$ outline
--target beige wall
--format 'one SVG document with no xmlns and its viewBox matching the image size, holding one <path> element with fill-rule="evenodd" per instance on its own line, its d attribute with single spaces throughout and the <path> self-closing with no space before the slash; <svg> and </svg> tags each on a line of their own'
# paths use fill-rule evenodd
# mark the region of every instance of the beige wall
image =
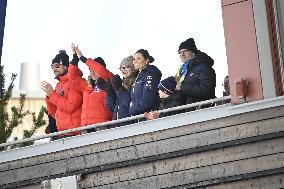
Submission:
<svg viewBox="0 0 284 189">
<path fill-rule="evenodd" d="M 45 99 L 43 98 L 26 98 L 25 100 L 25 104 L 24 108 L 25 110 L 29 110 L 31 112 L 35 112 L 37 117 L 42 105 L 43 106 L 46 107 Z M 29 115 L 23 120 L 23 124 L 20 125 L 16 128 L 14 130 L 11 138 L 15 138 L 13 137 L 16 136 L 20 138 L 22 138 L 24 129 L 30 129 L 32 126 L 32 117 L 33 116 Z M 9 102 L 8 103 L 8 110 L 10 117 L 11 115 L 11 107 L 14 106 L 19 107 L 20 98 L 11 98 Z M 36 135 L 40 135 L 44 134 L 45 126 L 43 126 L 36 134 Z M 45 115 L 45 119 L 47 120 L 47 115 Z"/>
</svg>

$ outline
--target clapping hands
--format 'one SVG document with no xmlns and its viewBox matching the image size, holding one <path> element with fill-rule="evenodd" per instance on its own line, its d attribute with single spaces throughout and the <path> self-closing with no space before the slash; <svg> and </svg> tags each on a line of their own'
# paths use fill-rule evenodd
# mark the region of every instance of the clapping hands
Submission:
<svg viewBox="0 0 284 189">
<path fill-rule="evenodd" d="M 41 82 L 41 89 L 45 92 L 48 97 L 52 94 L 53 90 L 53 89 L 52 85 L 45 81 Z"/>
<path fill-rule="evenodd" d="M 81 55 L 82 57 L 82 52 L 81 51 L 78 47 L 78 45 L 76 45 L 73 43 L 72 42 L 71 47 L 73 54 L 77 54 L 77 55 L 80 60 Z"/>
</svg>

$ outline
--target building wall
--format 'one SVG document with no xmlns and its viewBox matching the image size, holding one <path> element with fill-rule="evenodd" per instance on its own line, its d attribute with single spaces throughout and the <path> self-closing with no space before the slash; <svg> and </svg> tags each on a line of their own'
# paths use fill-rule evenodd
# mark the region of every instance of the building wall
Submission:
<svg viewBox="0 0 284 189">
<path fill-rule="evenodd" d="M 41 98 L 26 98 L 25 101 L 24 110 L 28 110 L 32 112 L 35 112 L 37 117 L 42 105 L 43 106 L 46 107 L 45 99 Z M 16 128 L 14 130 L 12 134 L 11 139 L 15 137 L 16 136 L 20 138 L 22 138 L 23 134 L 23 130 L 27 129 L 27 130 L 31 128 L 32 126 L 32 117 L 33 116 L 29 115 L 23 120 L 23 124 L 20 125 Z M 11 98 L 9 102 L 7 107 L 8 109 L 9 115 L 11 115 L 11 107 L 14 106 L 19 107 L 20 98 Z M 45 126 L 38 130 L 37 135 L 39 135 L 44 134 Z M 46 121 L 47 120 L 47 116 L 45 116 Z"/>
<path fill-rule="evenodd" d="M 253 4 L 251 0 L 244 1 L 222 0 L 222 12 L 225 37 L 226 48 L 230 85 L 232 100 L 234 104 L 241 103 L 245 101 L 253 101 L 263 99 L 263 91 L 261 77 L 260 64 L 257 43 L 256 31 L 254 19 Z M 236 91 L 236 81 L 242 79 L 247 81 L 249 85 L 248 90 L 248 94 L 246 99 L 238 99 Z"/>
</svg>

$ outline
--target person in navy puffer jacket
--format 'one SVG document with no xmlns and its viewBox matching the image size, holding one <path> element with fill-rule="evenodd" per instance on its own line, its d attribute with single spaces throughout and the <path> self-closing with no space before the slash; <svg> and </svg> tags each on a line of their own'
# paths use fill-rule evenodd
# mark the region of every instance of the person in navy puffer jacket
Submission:
<svg viewBox="0 0 284 189">
<path fill-rule="evenodd" d="M 116 92 L 116 98 L 114 99 L 110 99 L 111 96 L 108 96 L 107 100 L 109 108 L 111 105 L 111 101 L 115 102 L 113 108 L 114 106 L 114 111 L 113 120 L 124 118 L 129 116 L 129 108 L 131 100 L 131 88 L 135 80 L 138 73 L 138 72 L 134 67 L 133 63 L 134 57 L 132 56 L 127 56 L 129 57 L 125 58 L 121 61 L 120 68 L 119 68 L 123 77 L 122 81 L 119 76 L 115 75 L 112 80 L 112 85 L 114 89 Z"/>
<path fill-rule="evenodd" d="M 114 75 L 110 83 L 100 78 L 99 81 L 99 87 L 107 92 L 107 106 L 109 110 L 113 112 L 113 120 L 129 117 L 129 110 L 131 99 L 131 88 L 135 80 L 138 73 L 138 72 L 134 67 L 133 63 L 134 57 L 131 55 L 126 58 L 123 59 L 120 64 L 120 68 L 121 74 L 124 78 L 122 80 L 119 75 Z"/>
<path fill-rule="evenodd" d="M 134 55 L 134 60 L 133 62 L 135 69 L 140 70 L 137 77 L 132 87 L 131 94 L 131 102 L 129 112 L 131 116 L 136 115 L 143 114 L 144 112 L 148 112 L 152 110 L 156 110 L 159 108 L 160 100 L 158 91 L 158 87 L 162 74 L 160 70 L 154 65 L 148 65 L 154 61 L 153 57 L 149 55 L 148 51 L 144 49 L 139 49 Z"/>
</svg>

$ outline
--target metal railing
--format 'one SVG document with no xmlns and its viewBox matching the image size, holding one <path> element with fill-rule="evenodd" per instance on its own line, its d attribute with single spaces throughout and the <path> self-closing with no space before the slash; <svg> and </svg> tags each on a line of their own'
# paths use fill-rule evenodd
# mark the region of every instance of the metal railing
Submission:
<svg viewBox="0 0 284 189">
<path fill-rule="evenodd" d="M 24 139 L 0 144 L 0 148 L 6 148 L 6 147 L 33 141 L 47 138 L 60 136 L 71 133 L 76 132 L 86 133 L 87 130 L 92 129 L 96 129 L 97 131 L 111 128 L 111 125 L 115 125 L 137 120 L 139 121 L 139 119 L 145 118 L 143 114 L 133 116 L 117 120 L 109 121 L 91 125 L 79 127 L 54 133 L 42 135 Z M 199 102 L 194 103 L 175 107 L 161 110 L 158 112 L 165 113 L 173 112 L 181 110 L 186 110 L 193 111 L 193 107 L 195 111 L 196 110 L 201 109 L 202 106 L 207 105 L 214 105 L 219 102 L 227 102 L 231 100 L 231 96 L 227 96 L 225 97 L 217 98 Z"/>
</svg>

